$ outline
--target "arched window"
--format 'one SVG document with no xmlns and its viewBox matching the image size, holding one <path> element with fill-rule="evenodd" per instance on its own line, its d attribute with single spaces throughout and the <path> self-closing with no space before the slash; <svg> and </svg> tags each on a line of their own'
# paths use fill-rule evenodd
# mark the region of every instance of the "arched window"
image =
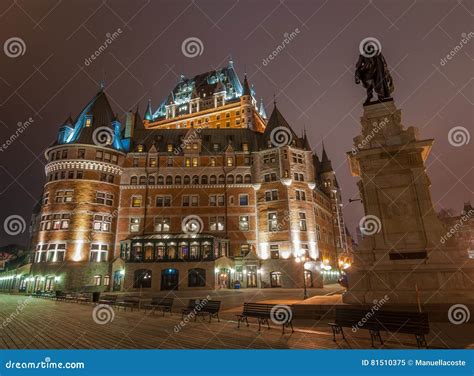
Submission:
<svg viewBox="0 0 474 376">
<path fill-rule="evenodd" d="M 236 183 L 239 184 L 243 183 L 243 176 L 241 175 L 237 175 L 236 178 Z"/>
<path fill-rule="evenodd" d="M 141 185 L 145 185 L 147 180 L 146 177 L 147 176 L 140 176 L 139 183 Z"/>
<path fill-rule="evenodd" d="M 185 177 L 184 175 L 184 185 L 189 185 L 190 183 L 190 177 L 186 175 Z"/>
<path fill-rule="evenodd" d="M 227 178 L 227 184 L 233 184 L 234 182 L 234 176 L 232 175 L 228 175 Z"/>
<path fill-rule="evenodd" d="M 251 183 L 251 176 L 250 174 L 246 174 L 244 178 L 244 183 L 248 183 L 247 184 Z"/>
<path fill-rule="evenodd" d="M 130 184 L 132 185 L 136 185 L 138 184 L 138 180 L 137 176 L 132 176 L 130 180 Z"/>
<path fill-rule="evenodd" d="M 148 269 L 139 269 L 134 272 L 134 280 L 133 287 L 136 288 L 151 288 L 152 282 L 152 271 Z"/>
<path fill-rule="evenodd" d="M 164 177 L 160 175 L 159 175 L 157 179 L 157 184 L 159 185 L 163 185 L 164 183 Z"/>
<path fill-rule="evenodd" d="M 199 268 L 193 268 L 195 269 L 190 269 L 188 272 L 188 287 L 205 287 L 206 285 L 206 273 L 205 269 Z"/>
<path fill-rule="evenodd" d="M 168 175 L 166 178 L 166 185 L 171 185 L 173 184 L 173 180 L 172 176 Z"/>
<path fill-rule="evenodd" d="M 218 180 L 219 184 L 224 184 L 225 182 L 225 176 L 223 175 L 219 175 L 219 176 Z"/>
<path fill-rule="evenodd" d="M 203 185 L 208 184 L 208 180 L 207 175 L 203 175 L 201 178 L 201 184 Z"/>
<path fill-rule="evenodd" d="M 199 184 L 199 177 L 196 175 L 194 175 L 192 179 L 192 184 L 196 184 L 195 185 Z"/>
<path fill-rule="evenodd" d="M 215 175 L 211 175 L 210 178 L 210 184 L 215 184 L 217 183 L 217 179 Z"/>
<path fill-rule="evenodd" d="M 149 176 L 149 184 L 151 185 L 155 185 L 155 177 L 153 176 Z"/>
<path fill-rule="evenodd" d="M 176 176 L 175 179 L 175 185 L 180 185 L 182 184 L 182 180 L 181 176 Z"/>
<path fill-rule="evenodd" d="M 179 282 L 179 271 L 176 269 L 170 268 L 168 268 L 161 271 L 161 290 L 178 290 Z"/>
</svg>

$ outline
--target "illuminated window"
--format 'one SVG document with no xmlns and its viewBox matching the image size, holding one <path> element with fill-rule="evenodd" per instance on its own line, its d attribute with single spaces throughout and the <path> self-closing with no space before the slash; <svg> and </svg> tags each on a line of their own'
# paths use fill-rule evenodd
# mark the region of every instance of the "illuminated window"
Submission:
<svg viewBox="0 0 474 376">
<path fill-rule="evenodd" d="M 87 118 L 85 124 L 86 127 L 90 127 L 91 126 L 92 120 L 91 118 Z"/>
<path fill-rule="evenodd" d="M 140 218 L 138 217 L 134 217 L 130 218 L 130 232 L 134 233 L 139 232 L 140 228 Z"/>
<path fill-rule="evenodd" d="M 94 278 L 94 285 L 97 286 L 101 286 L 102 278 L 102 276 L 100 275 L 95 275 Z"/>
<path fill-rule="evenodd" d="M 209 229 L 212 231 L 223 231 L 224 229 L 224 218 L 223 216 L 219 216 L 217 217 L 210 217 L 209 222 Z"/>
<path fill-rule="evenodd" d="M 169 232 L 170 230 L 170 218 L 168 217 L 155 217 L 155 221 L 154 226 L 155 224 L 155 232 Z"/>
<path fill-rule="evenodd" d="M 279 246 L 277 245 L 270 245 L 270 254 L 272 259 L 279 259 Z"/>
<path fill-rule="evenodd" d="M 191 167 L 191 158 L 187 157 L 185 159 L 185 167 Z"/>
<path fill-rule="evenodd" d="M 103 285 L 106 286 L 110 286 L 110 275 L 106 275 L 105 274 L 104 279 Z"/>
<path fill-rule="evenodd" d="M 144 146 L 140 144 L 137 148 L 138 152 L 143 152 L 144 148 Z"/>
<path fill-rule="evenodd" d="M 226 164 L 228 166 L 233 166 L 234 164 L 234 158 L 232 157 L 227 157 L 226 160 L 227 161 Z"/>
<path fill-rule="evenodd" d="M 156 167 L 157 165 L 157 159 L 155 158 L 151 158 L 149 161 L 149 166 L 152 167 Z"/>
<path fill-rule="evenodd" d="M 277 213 L 275 212 L 272 212 L 268 213 L 268 231 L 277 231 L 278 229 L 277 217 Z"/>
<path fill-rule="evenodd" d="M 210 160 L 210 166 L 214 167 L 215 165 L 216 167 L 216 159 L 213 157 L 211 157 Z"/>
<path fill-rule="evenodd" d="M 307 231 L 306 216 L 304 212 L 300 212 L 299 215 L 299 230 L 302 231 Z"/>
<path fill-rule="evenodd" d="M 93 230 L 96 232 L 109 232 L 111 231 L 111 227 L 112 217 L 108 216 L 100 215 L 94 215 L 93 222 Z"/>
<path fill-rule="evenodd" d="M 249 231 L 249 216 L 240 216 L 239 219 L 239 229 L 242 231 Z"/>
<path fill-rule="evenodd" d="M 192 160 L 192 165 L 193 167 L 197 167 L 198 165 L 198 159 L 199 161 L 198 157 L 193 157 Z"/>
<path fill-rule="evenodd" d="M 248 152 L 249 150 L 248 143 L 243 143 L 242 145 L 242 149 L 244 152 Z"/>
<path fill-rule="evenodd" d="M 172 144 L 168 144 L 167 146 L 167 150 L 168 152 L 172 152 L 173 150 L 173 145 Z"/>
<path fill-rule="evenodd" d="M 140 196 L 133 196 L 132 199 L 132 207 L 141 207 L 142 201 L 142 197 Z"/>
</svg>

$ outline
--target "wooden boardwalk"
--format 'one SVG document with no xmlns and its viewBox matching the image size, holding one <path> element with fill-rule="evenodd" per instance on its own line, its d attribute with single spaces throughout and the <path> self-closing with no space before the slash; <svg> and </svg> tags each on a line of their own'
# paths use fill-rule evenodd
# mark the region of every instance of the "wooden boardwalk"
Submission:
<svg viewBox="0 0 474 376">
<path fill-rule="evenodd" d="M 371 348 L 368 332 L 355 334 L 347 329 L 346 341 L 340 340 L 334 342 L 329 328 L 322 323 L 316 328 L 300 329 L 296 321 L 294 334 L 289 329 L 282 335 L 281 328 L 273 324 L 271 331 L 264 327 L 259 333 L 256 325 L 237 327 L 236 321 L 232 320 L 233 312 L 224 313 L 220 323 L 215 320 L 209 323 L 200 319 L 187 323 L 181 328 L 175 329 L 181 321 L 181 315 L 177 313 L 163 317 L 159 314 L 152 315 L 143 311 L 135 312 L 114 309 L 114 320 L 102 325 L 95 322 L 93 318 L 94 305 L 61 302 L 21 296 L 0 295 L 0 349 L 7 349 L 298 349 Z M 414 348 L 414 339 L 408 338 L 402 341 L 387 335 L 385 348 Z"/>
</svg>

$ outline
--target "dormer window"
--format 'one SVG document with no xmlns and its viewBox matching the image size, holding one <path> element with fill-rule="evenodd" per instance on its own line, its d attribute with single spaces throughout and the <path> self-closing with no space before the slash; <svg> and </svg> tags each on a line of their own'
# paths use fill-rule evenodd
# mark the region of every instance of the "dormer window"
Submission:
<svg viewBox="0 0 474 376">
<path fill-rule="evenodd" d="M 168 152 L 172 152 L 173 150 L 173 145 L 172 144 L 168 144 L 167 146 L 167 150 Z"/>
<path fill-rule="evenodd" d="M 85 127 L 90 127 L 92 123 L 92 119 L 91 118 L 87 118 L 85 123 Z"/>
<path fill-rule="evenodd" d="M 141 152 L 139 153 L 143 152 L 144 148 L 144 147 L 141 143 L 137 148 L 138 152 Z"/>
<path fill-rule="evenodd" d="M 244 152 L 248 152 L 249 148 L 248 150 L 248 143 L 243 143 L 242 145 L 242 149 Z"/>
</svg>

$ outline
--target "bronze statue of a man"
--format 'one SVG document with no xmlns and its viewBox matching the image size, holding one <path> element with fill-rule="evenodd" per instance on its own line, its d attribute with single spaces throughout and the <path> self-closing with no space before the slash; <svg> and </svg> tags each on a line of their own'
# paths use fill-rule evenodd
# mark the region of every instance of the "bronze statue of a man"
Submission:
<svg viewBox="0 0 474 376">
<path fill-rule="evenodd" d="M 368 104 L 373 97 L 373 91 L 377 94 L 379 101 L 390 98 L 394 88 L 392 78 L 388 69 L 387 64 L 381 52 L 381 47 L 376 47 L 372 44 L 372 48 L 368 53 L 366 48 L 361 46 L 359 58 L 356 64 L 355 79 L 355 83 L 358 84 L 362 82 L 363 87 L 367 90 L 367 96 L 365 104 Z"/>
</svg>

